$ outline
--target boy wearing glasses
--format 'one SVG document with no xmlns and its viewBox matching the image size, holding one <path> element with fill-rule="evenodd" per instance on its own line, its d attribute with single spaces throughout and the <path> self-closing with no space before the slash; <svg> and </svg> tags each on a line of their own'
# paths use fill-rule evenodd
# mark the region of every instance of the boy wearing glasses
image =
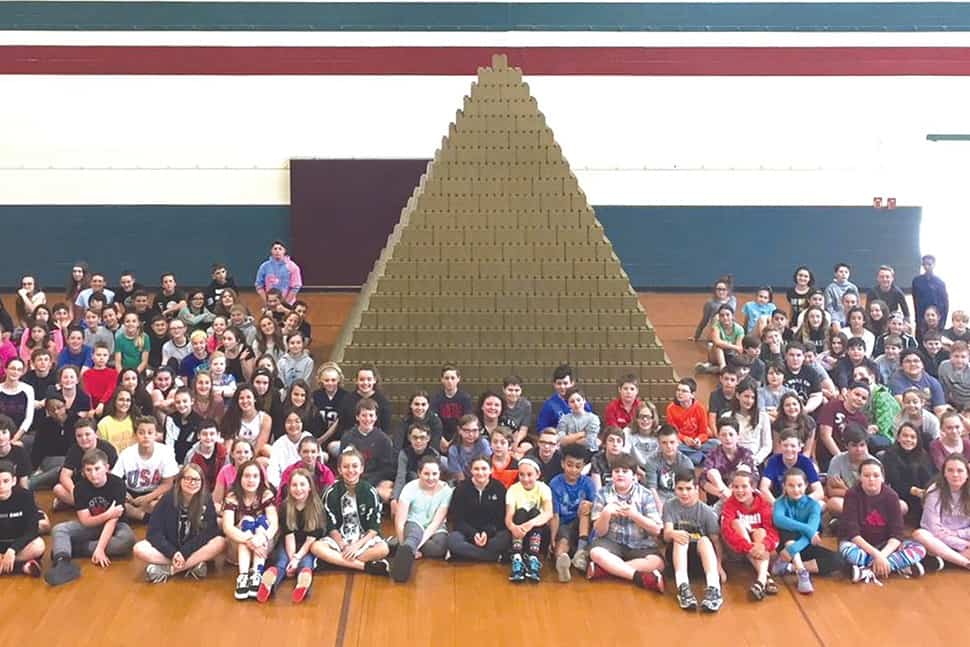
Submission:
<svg viewBox="0 0 970 647">
<path fill-rule="evenodd" d="M 550 483 L 552 479 L 562 473 L 562 455 L 559 449 L 559 437 L 557 429 L 549 427 L 542 430 L 537 441 L 537 447 L 528 452 L 527 457 L 531 458 L 536 461 L 540 468 L 540 479 L 546 483 Z"/>
</svg>

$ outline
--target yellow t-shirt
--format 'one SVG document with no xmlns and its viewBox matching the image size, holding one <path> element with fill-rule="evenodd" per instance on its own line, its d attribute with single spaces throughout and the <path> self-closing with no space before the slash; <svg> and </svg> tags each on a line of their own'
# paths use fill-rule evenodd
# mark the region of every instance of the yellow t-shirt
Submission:
<svg viewBox="0 0 970 647">
<path fill-rule="evenodd" d="M 518 509 L 529 511 L 536 509 L 541 510 L 544 504 L 548 502 L 551 507 L 552 495 L 551 490 L 547 484 L 538 480 L 531 490 L 527 490 L 518 482 L 509 487 L 506 494 L 506 505 L 512 504 L 517 511 Z"/>
<path fill-rule="evenodd" d="M 97 430 L 99 437 L 111 443 L 119 453 L 124 449 L 136 443 L 132 421 L 130 416 L 120 422 L 112 416 L 106 416 L 99 421 L 97 426 Z"/>
</svg>

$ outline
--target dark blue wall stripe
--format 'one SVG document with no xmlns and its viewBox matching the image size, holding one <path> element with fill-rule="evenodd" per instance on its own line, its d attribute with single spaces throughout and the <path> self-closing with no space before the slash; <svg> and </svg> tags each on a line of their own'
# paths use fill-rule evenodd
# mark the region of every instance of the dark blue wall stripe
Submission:
<svg viewBox="0 0 970 647">
<path fill-rule="evenodd" d="M 870 286 L 879 264 L 889 264 L 895 268 L 898 276 L 908 279 L 919 272 L 919 246 L 920 208 L 874 209 L 870 207 L 800 207 L 796 206 L 756 207 L 745 206 L 691 207 L 598 206 L 594 208 L 634 286 L 638 288 L 676 288 L 710 286 L 719 274 L 734 274 L 736 285 L 755 286 L 766 283 L 776 286 L 790 285 L 794 267 L 803 263 L 812 268 L 823 288 L 831 281 L 831 267 L 837 262 L 850 262 L 861 285 Z"/>
<path fill-rule="evenodd" d="M 56 293 L 62 291 L 73 263 L 85 259 L 93 269 L 106 273 L 110 285 L 115 285 L 120 274 L 126 268 L 133 269 L 144 285 L 157 285 L 161 273 L 174 270 L 182 286 L 207 285 L 210 279 L 210 265 L 215 262 L 226 263 L 235 275 L 240 286 L 251 285 L 258 265 L 268 256 L 269 244 L 273 239 L 289 239 L 289 208 L 285 206 L 155 206 L 151 205 L 31 206 L 0 205 L 0 229 L 16 233 L 16 245 L 9 239 L 4 247 L 4 258 L 0 268 L 0 287 L 18 286 L 22 273 L 31 272 L 46 287 Z"/>
<path fill-rule="evenodd" d="M 761 3 L 602 3 L 594 2 L 572 3 L 456 3 L 200 2 L 27 2 L 0 2 L 0 30 L 83 30 L 344 31 L 799 31 L 851 32 L 970 31 L 970 2 L 803 3 L 787 2 Z"/>
<path fill-rule="evenodd" d="M 737 285 L 789 285 L 794 266 L 805 263 L 815 270 L 818 281 L 827 284 L 832 264 L 848 259 L 861 283 L 868 286 L 880 263 L 892 264 L 902 278 L 918 273 L 920 208 L 877 210 L 867 207 L 757 207 L 599 206 L 594 208 L 634 286 L 638 288 L 706 288 L 719 274 L 734 273 Z M 7 244 L 0 272 L 0 287 L 17 286 L 23 272 L 33 272 L 44 286 L 60 291 L 72 264 L 81 259 L 107 274 L 113 284 L 122 270 L 131 267 L 146 284 L 155 285 L 162 271 L 176 271 L 182 285 L 203 285 L 209 282 L 209 266 L 216 261 L 228 263 L 241 286 L 248 286 L 272 239 L 289 240 L 290 214 L 287 206 L 0 206 L 0 229 L 17 232 L 18 244 Z M 382 241 L 386 232 L 375 229 L 373 235 Z"/>
</svg>

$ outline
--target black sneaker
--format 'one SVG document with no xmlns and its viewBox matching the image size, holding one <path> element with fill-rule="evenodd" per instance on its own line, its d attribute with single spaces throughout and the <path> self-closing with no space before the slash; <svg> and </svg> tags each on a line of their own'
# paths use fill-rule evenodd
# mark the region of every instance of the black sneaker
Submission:
<svg viewBox="0 0 970 647">
<path fill-rule="evenodd" d="M 685 583 L 678 586 L 677 595 L 677 600 L 681 609 L 688 611 L 692 611 L 697 609 L 698 604 L 697 600 L 688 584 Z"/>
<path fill-rule="evenodd" d="M 254 570 L 249 573 L 248 580 L 248 597 L 252 599 L 256 599 L 258 598 L 260 586 L 262 582 L 262 574 L 259 570 Z"/>
<path fill-rule="evenodd" d="M 935 555 L 927 555 L 922 562 L 925 572 L 931 573 L 934 572 L 938 572 L 944 570 L 945 563 L 943 559 Z"/>
<path fill-rule="evenodd" d="M 386 576 L 389 574 L 390 568 L 389 562 L 385 559 L 368 561 L 364 565 L 364 572 L 368 574 L 382 576 Z"/>
<path fill-rule="evenodd" d="M 705 593 L 704 599 L 701 605 L 702 610 L 709 613 L 717 612 L 721 607 L 723 603 L 723 599 L 722 594 L 719 588 L 711 587 L 707 587 Z"/>
<path fill-rule="evenodd" d="M 398 583 L 406 582 L 410 578 L 415 555 L 412 547 L 406 544 L 402 544 L 398 549 L 391 567 L 391 576 L 394 581 Z"/>
<path fill-rule="evenodd" d="M 241 573 L 237 576 L 234 594 L 235 599 L 240 601 L 249 599 L 249 575 L 245 573 Z"/>
</svg>

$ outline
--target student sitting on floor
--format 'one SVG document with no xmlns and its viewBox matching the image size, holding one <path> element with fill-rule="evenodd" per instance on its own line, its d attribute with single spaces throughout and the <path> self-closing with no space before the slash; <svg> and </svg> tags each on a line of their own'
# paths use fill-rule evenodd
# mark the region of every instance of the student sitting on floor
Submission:
<svg viewBox="0 0 970 647">
<path fill-rule="evenodd" d="M 583 392 L 575 386 L 566 391 L 566 401 L 569 407 L 569 412 L 559 418 L 557 428 L 560 438 L 560 446 L 565 447 L 571 444 L 582 444 L 591 454 L 599 450 L 599 437 L 601 425 L 599 417 L 587 409 L 587 401 Z"/>
<path fill-rule="evenodd" d="M 925 571 L 921 563 L 926 555 L 926 549 L 915 541 L 903 539 L 903 516 L 898 495 L 889 487 L 885 485 L 882 464 L 872 457 L 863 460 L 859 468 L 859 482 L 846 493 L 839 528 L 839 551 L 845 562 L 851 566 L 853 582 L 868 582 L 887 577 L 894 572 L 901 573 L 907 576 L 922 576 Z"/>
<path fill-rule="evenodd" d="M 332 565 L 377 575 L 388 576 L 389 565 L 385 558 L 390 550 L 380 534 L 381 526 L 381 500 L 376 490 L 361 478 L 363 471 L 363 458 L 357 450 L 351 447 L 342 451 L 338 458 L 339 480 L 324 494 L 324 509 L 327 516 L 327 535 L 313 544 L 312 551 L 315 556 Z"/>
<path fill-rule="evenodd" d="M 859 468 L 865 460 L 873 457 L 869 454 L 865 430 L 854 423 L 849 423 L 843 434 L 843 440 L 846 446 L 846 451 L 842 452 L 833 458 L 829 466 L 825 488 L 827 497 L 824 508 L 833 516 L 838 517 L 842 514 L 845 494 L 859 482 Z"/>
<path fill-rule="evenodd" d="M 680 450 L 695 466 L 701 465 L 707 453 L 716 446 L 717 441 L 709 438 L 707 413 L 702 405 L 696 401 L 695 396 L 697 387 L 696 382 L 691 378 L 682 378 L 678 383 L 675 394 L 675 400 L 668 405 L 666 412 L 667 423 L 676 429 L 681 443 Z"/>
<path fill-rule="evenodd" d="M 970 570 L 970 468 L 966 459 L 960 454 L 951 454 L 944 461 L 939 474 L 927 490 L 924 500 L 920 528 L 913 532 L 913 538 L 921 543 L 935 559 L 926 559 L 926 571 L 940 570 L 943 566 L 942 560 Z"/>
<path fill-rule="evenodd" d="M 540 468 L 534 460 L 523 458 L 519 463 L 519 481 L 511 486 L 506 493 L 506 507 L 505 524 L 512 537 L 510 582 L 519 583 L 528 579 L 538 583 L 541 578 L 541 558 L 543 546 L 548 544 L 549 536 L 548 524 L 553 514 L 552 495 L 549 486 L 539 480 Z"/>
<path fill-rule="evenodd" d="M 756 482 L 755 475 L 748 471 L 742 470 L 734 473 L 729 479 L 732 495 L 725 501 L 721 516 L 721 536 L 729 549 L 745 557 L 755 570 L 756 578 L 749 591 L 752 598 L 756 601 L 762 601 L 766 595 L 776 595 L 779 589 L 769 573 L 771 554 L 776 548 L 779 540 L 778 533 L 773 524 L 772 517 L 772 506 L 754 486 Z"/>
<path fill-rule="evenodd" d="M 440 460 L 440 455 L 431 444 L 432 435 L 428 426 L 422 422 L 411 422 L 406 430 L 406 435 L 402 448 L 398 454 L 397 469 L 390 503 L 392 518 L 396 518 L 399 498 L 402 491 L 406 484 L 418 478 L 418 466 L 421 459 L 425 456 L 433 456 Z"/>
<path fill-rule="evenodd" d="M 624 449 L 636 458 L 638 463 L 638 473 L 642 474 L 645 470 L 647 462 L 659 452 L 659 446 L 657 436 L 657 432 L 660 426 L 660 421 L 655 405 L 651 402 L 643 402 L 638 409 L 633 430 L 625 430 L 625 440 Z"/>
<path fill-rule="evenodd" d="M 629 581 L 639 587 L 663 593 L 664 587 L 663 575 L 664 561 L 661 555 L 660 540 L 663 528 L 653 492 L 636 482 L 636 459 L 624 454 L 613 465 L 613 482 L 598 492 L 592 509 L 591 516 L 596 537 L 591 546 L 587 576 L 591 580 L 603 575 L 609 575 Z"/>
<path fill-rule="evenodd" d="M 235 600 L 244 600 L 258 597 L 264 564 L 271 554 L 279 526 L 277 510 L 272 491 L 259 464 L 254 460 L 249 460 L 238 467 L 237 474 L 230 491 L 226 494 L 223 506 L 222 527 L 229 544 L 229 555 L 237 558 L 238 574 L 235 584 Z"/>
<path fill-rule="evenodd" d="M 706 581 L 705 595 L 700 607 L 706 612 L 717 612 L 723 604 L 721 582 L 727 578 L 721 564 L 718 517 L 711 508 L 699 500 L 699 492 L 694 471 L 678 471 L 675 477 L 675 498 L 666 504 L 663 511 L 664 538 L 668 543 L 668 556 L 674 568 L 678 603 L 681 608 L 688 611 L 697 609 L 698 603 L 689 585 L 688 572 L 691 563 L 701 563 Z"/>
<path fill-rule="evenodd" d="M 620 428 L 612 427 L 607 427 L 603 439 L 603 448 L 591 456 L 589 476 L 597 490 L 611 482 L 612 478 L 612 465 L 619 456 L 624 455 L 625 436 Z"/>
<path fill-rule="evenodd" d="M 391 575 L 394 582 L 403 583 L 410 579 L 414 561 L 423 557 L 443 558 L 447 550 L 447 527 L 445 522 L 452 495 L 452 488 L 440 480 L 441 466 L 437 456 L 425 456 L 419 461 L 418 478 L 405 485 L 400 496 L 395 523 L 395 528 L 399 546 L 391 567 Z"/>
<path fill-rule="evenodd" d="M 569 582 L 571 578 L 571 566 L 584 573 L 588 564 L 587 546 L 590 528 L 590 513 L 598 489 L 592 479 L 582 473 L 586 462 L 586 451 L 582 446 L 570 445 L 563 449 L 563 473 L 555 477 L 549 485 L 552 492 L 554 514 L 550 522 L 550 534 L 553 539 L 556 570 L 560 582 Z"/>
<path fill-rule="evenodd" d="M 256 600 L 261 603 L 267 601 L 286 577 L 296 577 L 296 585 L 292 594 L 292 602 L 301 603 L 309 593 L 313 572 L 316 567 L 316 559 L 311 552 L 312 545 L 323 536 L 326 524 L 323 513 L 323 506 L 314 484 L 314 478 L 307 470 L 300 468 L 292 473 L 288 484 L 286 497 L 279 509 L 281 537 L 277 547 L 275 564 L 264 570 Z"/>
<path fill-rule="evenodd" d="M 393 480 L 396 475 L 396 463 L 391 440 L 383 430 L 375 426 L 378 418 L 378 404 L 374 399 L 365 398 L 358 401 L 355 408 L 357 425 L 345 432 L 340 441 L 340 449 L 341 453 L 352 447 L 361 453 L 362 461 L 361 467 L 366 470 L 360 477 L 375 488 L 383 501 L 389 501 L 393 488 Z"/>
<path fill-rule="evenodd" d="M 78 482 L 74 492 L 77 520 L 57 524 L 52 531 L 52 564 L 45 574 L 45 581 L 52 586 L 64 584 L 80 577 L 80 569 L 70 561 L 75 554 L 91 557 L 91 562 L 103 568 L 110 565 L 112 557 L 129 555 L 135 542 L 135 537 L 129 525 L 122 520 L 125 511 L 126 489 L 122 479 L 109 472 L 107 455 L 97 449 L 87 450 L 82 459 L 83 478 Z"/>
<path fill-rule="evenodd" d="M 73 509 L 76 505 L 74 496 L 76 485 L 83 476 L 82 463 L 83 456 L 87 451 L 95 448 L 103 452 L 107 457 L 109 468 L 113 466 L 117 459 L 117 453 L 115 449 L 109 442 L 98 437 L 92 420 L 88 418 L 79 418 L 74 425 L 74 441 L 68 449 L 65 459 L 58 476 L 58 483 L 53 487 L 54 500 L 54 510 L 58 509 L 58 503 Z"/>
<path fill-rule="evenodd" d="M 921 435 L 910 423 L 903 423 L 897 431 L 895 444 L 878 456 L 883 463 L 887 484 L 896 491 L 902 501 L 908 505 L 910 517 L 918 520 L 922 513 L 922 502 L 926 489 L 933 478 L 935 469 L 928 454 L 922 444 Z"/>
<path fill-rule="evenodd" d="M 769 458 L 764 468 L 759 488 L 766 501 L 773 503 L 784 494 L 784 484 L 785 476 L 790 469 L 797 467 L 806 475 L 806 480 L 809 496 L 818 501 L 824 500 L 824 491 L 817 472 L 812 461 L 802 453 L 802 444 L 798 434 L 795 430 L 787 429 L 781 433 L 780 446 L 781 452 Z"/>
<path fill-rule="evenodd" d="M 806 494 L 808 481 L 805 472 L 794 466 L 786 472 L 784 478 L 784 496 L 776 500 L 773 507 L 773 523 L 779 531 L 780 539 L 778 550 L 779 555 L 773 568 L 773 575 L 780 576 L 794 572 L 797 576 L 797 589 L 800 594 L 811 594 L 814 590 L 810 573 L 816 573 L 824 576 L 838 569 L 841 561 L 838 554 L 822 546 L 819 530 L 822 508 L 819 502 Z"/>
<path fill-rule="evenodd" d="M 501 559 L 511 546 L 511 536 L 504 524 L 506 488 L 501 482 L 491 477 L 491 463 L 486 457 L 479 457 L 472 462 L 470 478 L 460 482 L 454 490 L 449 508 L 449 519 L 453 528 L 448 537 L 448 549 L 454 558 L 476 561 L 495 562 Z"/>
<path fill-rule="evenodd" d="M 722 416 L 718 422 L 718 437 L 720 444 L 708 454 L 703 464 L 703 471 L 700 481 L 703 491 L 723 502 L 731 495 L 731 489 L 726 480 L 729 475 L 739 470 L 745 470 L 749 472 L 757 479 L 757 471 L 752 453 L 747 449 L 738 444 L 739 434 L 738 422 L 731 414 L 726 417 Z"/>
<path fill-rule="evenodd" d="M 647 462 L 644 479 L 644 485 L 651 490 L 656 499 L 658 511 L 661 511 L 666 502 L 674 498 L 674 491 L 675 487 L 674 474 L 679 471 L 693 469 L 693 464 L 688 457 L 681 452 L 677 429 L 667 424 L 660 426 L 658 433 L 659 452 Z"/>
<path fill-rule="evenodd" d="M 159 500 L 172 488 L 173 480 L 179 470 L 172 448 L 156 441 L 156 418 L 146 416 L 137 419 L 135 434 L 138 442 L 119 453 L 118 461 L 112 469 L 113 474 L 124 479 L 128 494 L 125 504 L 126 516 L 133 520 L 143 520 L 151 513 Z"/>
<path fill-rule="evenodd" d="M 188 464 L 179 471 L 172 491 L 158 502 L 149 522 L 146 538 L 134 545 L 134 556 L 147 563 L 145 578 L 149 583 L 162 583 L 176 574 L 183 573 L 195 579 L 204 579 L 207 574 L 207 563 L 225 551 L 226 543 L 218 529 L 218 516 L 207 488 L 203 471 L 198 465 Z"/>
<path fill-rule="evenodd" d="M 511 445 L 514 439 L 513 431 L 509 427 L 499 426 L 492 431 L 489 436 L 491 453 L 492 477 L 502 482 L 505 487 L 511 486 L 518 478 L 518 462 L 513 454 Z"/>
<path fill-rule="evenodd" d="M 491 449 L 488 441 L 481 436 L 481 426 L 477 417 L 473 414 L 467 414 L 458 419 L 457 436 L 453 441 L 448 450 L 448 470 L 457 482 L 469 477 L 471 461 L 480 456 L 491 457 Z"/>
<path fill-rule="evenodd" d="M 38 511 L 32 492 L 16 485 L 15 468 L 9 461 L 0 461 L 0 575 L 11 574 L 23 574 L 38 578 L 41 573 L 39 562 L 45 550 L 44 540 L 39 536 L 38 521 Z"/>
</svg>

